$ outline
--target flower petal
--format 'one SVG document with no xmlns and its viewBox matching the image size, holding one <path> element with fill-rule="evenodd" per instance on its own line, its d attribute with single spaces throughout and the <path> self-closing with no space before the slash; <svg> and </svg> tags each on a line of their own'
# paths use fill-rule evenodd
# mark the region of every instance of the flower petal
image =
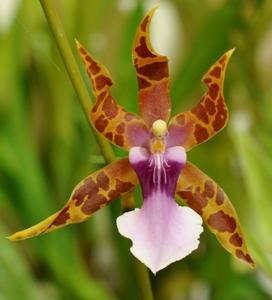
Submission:
<svg viewBox="0 0 272 300">
<path fill-rule="evenodd" d="M 202 231 L 202 220 L 197 213 L 187 207 L 180 207 L 175 203 L 173 198 L 167 197 L 165 194 L 155 193 L 144 201 L 146 202 L 141 209 L 135 209 L 134 211 L 128 212 L 117 218 L 117 224 L 119 232 L 124 236 L 132 240 L 133 244 L 130 250 L 133 254 L 136 257 L 148 267 L 154 274 L 172 263 L 185 257 L 198 247 L 199 242 L 198 239 Z"/>
<path fill-rule="evenodd" d="M 167 121 L 170 113 L 169 77 L 168 64 L 168 57 L 159 55 L 155 52 L 151 45 L 149 35 L 149 26 L 153 15 L 156 9 L 156 7 L 148 13 L 142 21 L 137 30 L 133 48 L 133 61 L 137 72 L 138 86 L 139 108 L 142 117 L 146 123 L 148 127 L 152 126 L 153 122 L 159 119 Z"/>
<path fill-rule="evenodd" d="M 103 65 L 96 62 L 86 50 L 77 41 L 77 46 L 81 57 L 84 63 L 93 88 L 94 93 L 96 97 L 96 102 L 90 113 L 90 117 L 94 127 L 109 140 L 116 145 L 127 150 L 134 146 L 142 146 L 147 145 L 150 134 L 143 120 L 135 114 L 127 112 L 123 107 L 117 104 L 110 94 L 110 88 L 113 84 L 113 81 L 107 69 Z"/>
<path fill-rule="evenodd" d="M 228 120 L 228 111 L 224 99 L 223 90 L 226 67 L 234 49 L 231 49 L 224 54 L 209 70 L 203 78 L 202 81 L 208 86 L 208 90 L 197 105 L 189 111 L 177 115 L 170 120 L 169 128 L 169 133 L 167 137 L 167 146 L 183 146 L 187 151 L 199 144 L 204 142 L 213 136 L 222 129 L 224 128 Z"/>
<path fill-rule="evenodd" d="M 202 216 L 203 219 L 206 223 L 210 230 L 214 233 L 221 244 L 226 250 L 239 259 L 241 259 L 253 267 L 255 266 L 255 264 L 248 252 L 245 241 L 243 237 L 239 220 L 235 210 L 227 196 L 221 188 L 210 178 L 202 172 L 195 166 L 191 163 L 187 162 L 180 175 L 177 185 L 177 194 L 186 201 L 189 206 Z"/>
<path fill-rule="evenodd" d="M 196 249 L 199 243 L 198 239 L 202 229 L 202 219 L 192 209 L 185 207 L 179 207 L 176 203 L 174 197 L 176 187 L 176 183 L 181 169 L 184 165 L 186 160 L 186 155 L 185 150 L 181 147 L 176 147 L 170 148 L 164 153 L 150 154 L 145 148 L 135 147 L 130 150 L 129 158 L 130 162 L 137 174 L 142 188 L 142 192 L 144 199 L 142 208 L 124 214 L 117 219 L 117 224 L 119 232 L 126 237 L 131 239 L 133 243 L 131 251 L 135 256 L 145 264 L 155 273 L 175 261 L 181 259 Z"/>
<path fill-rule="evenodd" d="M 59 211 L 37 224 L 27 229 L 15 233 L 8 238 L 11 240 L 21 240 L 33 237 L 47 232 L 52 231 L 72 223 L 78 223 L 86 220 L 99 209 L 104 207 L 119 196 L 133 189 L 138 181 L 135 173 L 129 163 L 128 159 L 122 159 L 111 164 L 87 177 L 77 185 L 73 191 L 67 204 Z"/>
</svg>

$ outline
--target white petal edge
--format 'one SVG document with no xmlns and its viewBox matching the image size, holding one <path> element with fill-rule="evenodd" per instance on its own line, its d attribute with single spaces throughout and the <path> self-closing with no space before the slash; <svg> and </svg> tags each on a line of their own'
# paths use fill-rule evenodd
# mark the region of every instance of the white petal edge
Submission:
<svg viewBox="0 0 272 300">
<path fill-rule="evenodd" d="M 117 226 L 120 234 L 132 240 L 131 253 L 149 268 L 155 274 L 162 269 L 174 262 L 182 259 L 198 248 L 200 235 L 203 230 L 201 217 L 189 207 L 182 207 L 171 201 L 171 205 L 160 212 L 156 209 L 151 211 L 153 204 L 150 208 L 145 207 L 129 212 L 125 213 L 117 218 Z"/>
</svg>

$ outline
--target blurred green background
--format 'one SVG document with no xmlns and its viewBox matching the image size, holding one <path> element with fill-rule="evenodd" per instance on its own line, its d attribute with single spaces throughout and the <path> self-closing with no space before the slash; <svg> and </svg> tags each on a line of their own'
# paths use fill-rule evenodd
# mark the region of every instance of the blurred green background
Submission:
<svg viewBox="0 0 272 300">
<path fill-rule="evenodd" d="M 272 0 L 174 0 L 156 2 L 135 0 L 58 0 L 57 7 L 71 46 L 87 83 L 85 74 L 74 44 L 75 36 L 98 59 L 108 67 L 116 83 L 112 93 L 120 104 L 137 113 L 137 82 L 131 59 L 131 47 L 136 28 L 145 12 L 157 3 L 161 4 L 152 22 L 152 40 L 155 48 L 161 53 L 168 55 L 170 61 L 172 108 L 173 114 L 190 107 L 197 102 L 205 89 L 200 79 L 215 60 L 228 49 L 235 47 L 235 52 L 228 67 L 225 86 L 225 94 L 231 117 L 228 127 L 212 139 L 189 153 L 189 158 L 223 187 L 237 209 L 252 255 L 257 263 L 257 268 L 252 270 L 231 257 L 207 230 L 202 235 L 199 249 L 183 260 L 170 266 L 151 278 L 156 300 L 261 300 L 272 299 L 272 202 L 271 198 L 272 162 Z M 104 160 L 85 119 L 38 1 L 26 0 L 0 0 L 0 244 L 0 300 L 51 299 L 131 300 L 142 299 L 133 266 L 135 262 L 128 251 L 130 243 L 118 235 L 114 219 L 121 213 L 119 201 L 99 212 L 86 223 L 71 226 L 34 239 L 16 243 L 9 242 L 4 236 L 31 225 L 59 209 L 66 201 L 74 185 L 88 174 L 104 165 Z M 119 157 L 125 154 L 119 150 L 114 150 Z"/>
</svg>

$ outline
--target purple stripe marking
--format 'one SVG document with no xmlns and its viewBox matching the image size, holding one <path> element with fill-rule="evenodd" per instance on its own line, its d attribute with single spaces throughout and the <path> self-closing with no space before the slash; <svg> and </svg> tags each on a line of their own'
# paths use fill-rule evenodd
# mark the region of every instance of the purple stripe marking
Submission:
<svg viewBox="0 0 272 300">
<path fill-rule="evenodd" d="M 130 162 L 133 168 L 137 174 L 141 185 L 144 199 L 152 195 L 155 191 L 159 191 L 171 197 L 174 197 L 177 181 L 182 168 L 185 164 L 186 160 L 186 155 L 183 147 L 172 147 L 167 149 L 165 153 L 160 153 L 150 154 L 146 149 L 138 147 L 131 148 L 129 159 L 130 157 Z"/>
</svg>

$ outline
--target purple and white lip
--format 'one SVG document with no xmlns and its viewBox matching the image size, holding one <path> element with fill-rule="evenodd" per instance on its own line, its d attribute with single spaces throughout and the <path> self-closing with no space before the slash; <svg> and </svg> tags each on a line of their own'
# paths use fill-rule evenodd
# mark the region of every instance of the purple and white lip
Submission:
<svg viewBox="0 0 272 300">
<path fill-rule="evenodd" d="M 187 207 L 182 207 L 177 204 L 175 200 L 175 191 L 178 178 L 182 169 L 186 163 L 186 153 L 183 147 L 176 146 L 168 148 L 163 152 L 150 153 L 146 148 L 140 147 L 132 147 L 129 153 L 129 160 L 138 177 L 142 189 L 143 199 L 143 204 L 141 208 L 125 213 L 117 218 L 117 226 L 120 233 L 131 240 L 133 244 L 130 250 L 137 258 L 150 268 L 154 274 L 168 265 L 185 257 L 198 247 L 199 243 L 199 236 L 203 230 L 201 217 L 191 209 Z"/>
</svg>

